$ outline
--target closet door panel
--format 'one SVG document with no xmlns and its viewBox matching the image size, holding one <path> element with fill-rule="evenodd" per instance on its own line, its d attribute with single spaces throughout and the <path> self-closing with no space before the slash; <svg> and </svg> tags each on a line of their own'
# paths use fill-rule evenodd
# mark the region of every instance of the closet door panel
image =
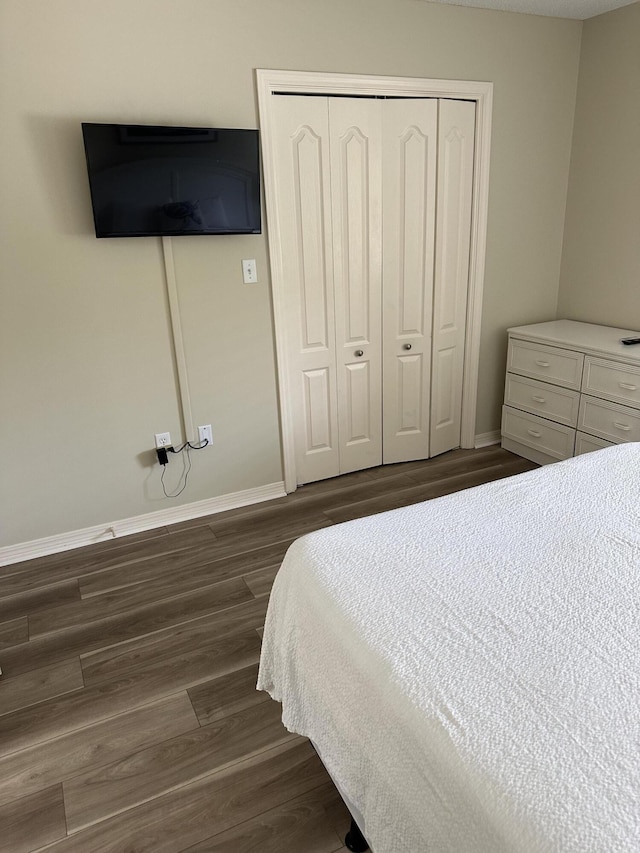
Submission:
<svg viewBox="0 0 640 853">
<path fill-rule="evenodd" d="M 330 414 L 331 410 L 330 397 L 331 384 L 329 371 L 325 367 L 314 370 L 306 370 L 302 372 L 303 382 L 303 403 L 304 407 L 306 432 L 305 441 L 305 450 L 307 454 L 322 452 L 331 447 L 331 429 Z"/>
<path fill-rule="evenodd" d="M 383 104 L 383 250 L 384 266 L 383 283 L 383 431 L 384 463 L 390 463 L 428 457 L 431 366 L 431 331 L 437 174 L 437 100 L 429 99 L 386 100 Z"/>
<path fill-rule="evenodd" d="M 371 441 L 371 419 L 369 414 L 370 404 L 371 380 L 369 363 L 365 362 L 346 365 L 345 374 L 347 389 L 346 399 L 349 407 L 345 413 L 345 424 L 344 441 L 347 448 L 357 444 Z"/>
<path fill-rule="evenodd" d="M 280 251 L 288 307 L 287 346 L 291 355 L 289 383 L 293 398 L 297 480 L 298 484 L 335 476 L 339 473 L 336 365 L 334 328 L 335 322 L 331 244 L 327 237 L 331 230 L 328 104 L 326 98 L 276 97 L 274 101 L 274 128 L 280 238 L 279 247 L 272 247 L 272 251 Z"/>
<path fill-rule="evenodd" d="M 475 140 L 475 103 L 465 101 L 439 100 L 438 177 L 438 204 L 436 229 L 435 276 L 433 319 L 432 385 L 433 389 L 431 411 L 431 457 L 460 445 L 463 370 L 468 286 L 474 148 Z"/>
<path fill-rule="evenodd" d="M 459 446 L 469 264 L 475 122 L 475 103 L 424 98 L 388 99 L 274 96 L 275 168 L 279 237 L 269 249 L 280 256 L 288 310 L 285 346 L 291 355 L 288 380 L 295 440 L 297 483 L 304 483 L 381 464 L 430 457 Z"/>
<path fill-rule="evenodd" d="M 381 152 L 380 137 L 381 101 L 366 99 L 334 98 L 329 100 L 329 124 L 331 143 L 331 186 L 335 308 L 335 324 L 340 462 L 340 473 L 378 465 L 382 462 L 381 395 Z"/>
</svg>

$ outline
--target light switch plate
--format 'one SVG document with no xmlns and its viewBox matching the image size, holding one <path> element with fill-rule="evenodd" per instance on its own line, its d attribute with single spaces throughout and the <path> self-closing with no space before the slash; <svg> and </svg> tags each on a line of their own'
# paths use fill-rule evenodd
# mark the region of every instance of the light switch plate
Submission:
<svg viewBox="0 0 640 853">
<path fill-rule="evenodd" d="M 243 278 L 244 283 L 247 284 L 257 283 L 257 268 L 255 259 L 251 259 L 247 260 L 242 260 Z"/>
</svg>

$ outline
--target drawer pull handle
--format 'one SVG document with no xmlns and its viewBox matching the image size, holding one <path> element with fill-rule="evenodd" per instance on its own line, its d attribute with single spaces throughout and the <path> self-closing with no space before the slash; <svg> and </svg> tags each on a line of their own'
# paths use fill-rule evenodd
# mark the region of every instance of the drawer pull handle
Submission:
<svg viewBox="0 0 640 853">
<path fill-rule="evenodd" d="M 529 435 L 530 435 L 536 438 L 540 438 L 542 434 L 538 431 L 532 429 L 528 429 L 527 431 Z"/>
<path fill-rule="evenodd" d="M 635 391 L 637 390 L 637 386 L 632 384 L 623 382 L 619 382 L 619 387 L 623 388 L 623 389 L 631 391 Z"/>
<path fill-rule="evenodd" d="M 533 394 L 532 399 L 536 402 L 542 404 L 546 403 L 546 399 L 542 397 L 534 395 Z"/>
<path fill-rule="evenodd" d="M 550 363 L 546 361 L 540 359 L 535 361 L 535 364 L 541 367 L 542 367 L 546 368 L 550 366 Z"/>
<path fill-rule="evenodd" d="M 618 422 L 614 422 L 614 426 L 619 429 L 625 431 L 629 431 L 633 428 L 629 425 L 623 424 Z"/>
</svg>

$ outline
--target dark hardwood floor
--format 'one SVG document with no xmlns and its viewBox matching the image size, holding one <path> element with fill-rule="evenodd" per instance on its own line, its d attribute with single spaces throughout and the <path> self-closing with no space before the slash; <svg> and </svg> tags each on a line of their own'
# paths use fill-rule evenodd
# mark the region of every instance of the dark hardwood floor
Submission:
<svg viewBox="0 0 640 853">
<path fill-rule="evenodd" d="M 309 485 L 281 499 L 14 565 L 0 569 L 0 808 L 0 851 L 24 853 L 42 849 L 58 853 L 250 853 L 329 853 L 346 850 L 342 842 L 349 823 L 348 814 L 308 741 L 283 729 L 277 704 L 255 689 L 263 621 L 272 581 L 291 540 L 317 528 L 428 499 L 537 467 L 496 447 L 473 451 L 454 451 L 430 461 L 387 466 Z"/>
</svg>

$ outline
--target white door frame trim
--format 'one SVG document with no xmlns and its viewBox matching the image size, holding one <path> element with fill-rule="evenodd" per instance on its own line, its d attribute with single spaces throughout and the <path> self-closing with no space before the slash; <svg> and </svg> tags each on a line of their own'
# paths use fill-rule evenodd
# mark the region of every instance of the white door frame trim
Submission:
<svg viewBox="0 0 640 853">
<path fill-rule="evenodd" d="M 455 98 L 476 101 L 476 141 L 474 159 L 473 202 L 471 230 L 470 263 L 462 401 L 461 446 L 467 448 L 474 448 L 481 317 L 485 264 L 493 84 L 489 82 L 393 77 L 258 69 L 256 73 L 265 191 L 265 202 L 272 288 L 285 490 L 289 492 L 296 490 L 296 477 L 292 396 L 289 386 L 287 310 L 283 288 L 281 245 L 278 223 L 278 189 L 275 177 L 271 104 L 272 93 L 389 96 Z"/>
</svg>

